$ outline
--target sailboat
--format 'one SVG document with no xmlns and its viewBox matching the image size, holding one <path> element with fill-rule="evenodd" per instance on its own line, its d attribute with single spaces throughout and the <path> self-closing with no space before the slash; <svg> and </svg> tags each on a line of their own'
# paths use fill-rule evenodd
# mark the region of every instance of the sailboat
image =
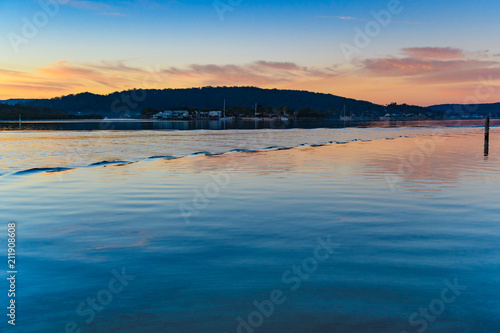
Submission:
<svg viewBox="0 0 500 333">
<path fill-rule="evenodd" d="M 253 118 L 250 118 L 250 120 L 258 121 L 260 120 L 257 116 L 257 111 L 258 105 L 259 104 L 255 103 L 255 107 L 254 116 Z"/>
<path fill-rule="evenodd" d="M 219 119 L 221 120 L 224 121 L 226 121 L 232 120 L 232 117 L 226 117 L 226 101 L 224 98 L 224 102 L 223 117 Z"/>
<path fill-rule="evenodd" d="M 352 115 L 348 116 L 346 116 L 346 107 L 344 103 L 344 107 L 341 117 L 340 115 L 340 120 L 347 121 L 353 120 L 352 119 Z"/>
</svg>

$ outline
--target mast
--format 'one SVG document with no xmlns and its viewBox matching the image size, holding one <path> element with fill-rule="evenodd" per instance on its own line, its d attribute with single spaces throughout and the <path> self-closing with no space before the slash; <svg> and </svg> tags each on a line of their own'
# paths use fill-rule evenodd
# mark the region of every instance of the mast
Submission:
<svg viewBox="0 0 500 333">
<path fill-rule="evenodd" d="M 224 107 L 223 111 L 224 109 L 223 115 L 224 119 L 226 116 L 226 101 L 224 98 Z"/>
</svg>

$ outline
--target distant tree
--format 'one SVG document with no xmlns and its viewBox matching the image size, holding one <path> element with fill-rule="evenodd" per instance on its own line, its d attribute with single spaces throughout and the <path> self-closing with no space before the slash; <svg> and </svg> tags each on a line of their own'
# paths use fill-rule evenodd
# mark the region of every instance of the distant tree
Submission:
<svg viewBox="0 0 500 333">
<path fill-rule="evenodd" d="M 160 112 L 158 109 L 150 108 L 152 107 L 146 107 L 148 108 L 144 108 L 141 112 L 141 117 L 144 118 L 150 118 L 154 115 Z"/>
<path fill-rule="evenodd" d="M 69 114 L 63 111 L 50 108 L 46 107 L 32 106 L 27 106 L 19 104 L 14 105 L 0 104 L 0 120 L 18 120 L 20 115 L 22 120 L 49 120 L 72 119 L 102 119 L 103 115 L 93 114 L 79 115 Z"/>
<path fill-rule="evenodd" d="M 325 116 L 327 116 L 325 112 L 317 110 L 313 110 L 310 108 L 300 108 L 297 114 L 297 118 L 302 119 L 322 119 L 327 117 Z"/>
<path fill-rule="evenodd" d="M 230 107 L 228 114 L 235 115 L 249 115 L 254 113 L 254 112 L 250 107 L 244 106 L 235 106 L 231 108 Z"/>
<path fill-rule="evenodd" d="M 337 119 L 341 115 L 341 111 L 333 107 L 330 107 L 328 110 L 328 115 L 332 117 L 333 118 Z"/>
<path fill-rule="evenodd" d="M 169 109 L 174 110 L 189 110 L 188 106 L 186 105 L 182 105 L 184 106 L 179 106 L 171 108 Z"/>
<path fill-rule="evenodd" d="M 289 113 L 287 106 L 285 105 L 286 106 L 277 107 L 272 110 L 272 114 L 273 113 L 277 115 L 280 116 L 288 115 L 288 111 Z"/>
</svg>

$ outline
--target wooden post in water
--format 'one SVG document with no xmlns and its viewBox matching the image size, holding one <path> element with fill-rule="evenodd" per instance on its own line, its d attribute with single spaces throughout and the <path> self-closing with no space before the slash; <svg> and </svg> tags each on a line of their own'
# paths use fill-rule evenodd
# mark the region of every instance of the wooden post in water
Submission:
<svg viewBox="0 0 500 333">
<path fill-rule="evenodd" d="M 488 156 L 489 152 L 489 133 L 490 117 L 486 117 L 485 120 L 485 128 L 484 133 L 485 131 L 484 151 L 484 156 Z"/>
<path fill-rule="evenodd" d="M 21 122 L 22 124 L 21 118 L 21 114 L 19 114 L 19 127 L 21 130 Z"/>
</svg>

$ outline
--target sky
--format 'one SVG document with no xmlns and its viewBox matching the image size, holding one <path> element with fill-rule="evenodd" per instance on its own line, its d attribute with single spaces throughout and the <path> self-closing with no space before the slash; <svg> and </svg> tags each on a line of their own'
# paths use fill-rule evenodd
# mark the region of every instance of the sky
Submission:
<svg viewBox="0 0 500 333">
<path fill-rule="evenodd" d="M 0 7 L 0 99 L 17 98 L 48 98 L 83 92 L 103 94 L 134 88 L 150 88 L 154 89 L 210 86 L 255 86 L 264 88 L 295 89 L 326 93 L 384 104 L 395 102 L 426 106 L 447 103 L 483 103 L 500 102 L 500 45 L 496 42 L 500 34 L 498 19 L 500 4 L 497 0 L 445 0 L 441 1 L 415 0 L 286 1 L 236 0 L 129 0 L 125 1 L 109 0 L 28 0 L 2 1 Z"/>
</svg>

